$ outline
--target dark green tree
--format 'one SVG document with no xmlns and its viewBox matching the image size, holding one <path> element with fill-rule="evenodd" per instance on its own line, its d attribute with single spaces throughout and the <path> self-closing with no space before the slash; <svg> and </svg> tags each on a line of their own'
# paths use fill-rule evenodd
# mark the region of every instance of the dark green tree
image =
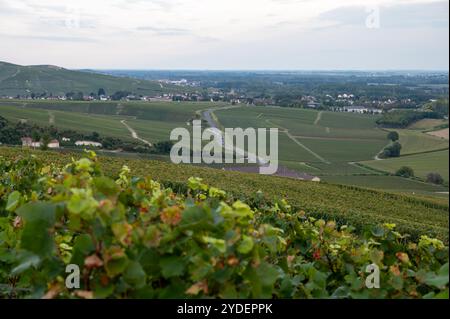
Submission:
<svg viewBox="0 0 450 319">
<path fill-rule="evenodd" d="M 427 182 L 440 185 L 444 183 L 444 181 L 441 175 L 437 173 L 429 173 L 427 176 Z"/>
<path fill-rule="evenodd" d="M 32 137 L 33 141 L 39 141 L 41 139 L 41 135 L 40 134 L 37 130 L 33 130 L 31 134 L 31 139 Z"/>
<path fill-rule="evenodd" d="M 83 92 L 79 91 L 80 92 L 76 92 L 73 97 L 73 100 L 77 100 L 79 101 L 83 100 L 84 96 Z"/>
<path fill-rule="evenodd" d="M 103 88 L 99 88 L 98 92 L 98 96 L 103 96 L 101 95 L 105 96 L 106 94 L 105 90 Z"/>
<path fill-rule="evenodd" d="M 388 133 L 387 138 L 392 141 L 394 142 L 399 140 L 399 136 L 398 132 L 394 131 L 392 131 Z"/>
<path fill-rule="evenodd" d="M 41 141 L 41 146 L 40 146 L 42 150 L 47 150 L 48 148 L 48 144 L 50 143 L 51 139 L 50 135 L 46 133 L 44 134 L 43 135 Z"/>
<path fill-rule="evenodd" d="M 402 147 L 400 143 L 399 142 L 395 142 L 391 144 L 384 149 L 381 156 L 384 158 L 393 157 L 399 157 L 401 152 Z"/>
<path fill-rule="evenodd" d="M 91 136 L 92 141 L 99 142 L 100 140 L 100 135 L 99 133 L 94 131 Z"/>
<path fill-rule="evenodd" d="M 414 173 L 413 169 L 407 166 L 404 166 L 402 167 L 396 171 L 395 175 L 407 178 L 412 177 L 414 177 Z"/>
<path fill-rule="evenodd" d="M 171 141 L 162 141 L 154 144 L 153 147 L 154 148 L 156 153 L 159 154 L 170 154 L 171 148 L 172 150 L 173 142 Z"/>
</svg>

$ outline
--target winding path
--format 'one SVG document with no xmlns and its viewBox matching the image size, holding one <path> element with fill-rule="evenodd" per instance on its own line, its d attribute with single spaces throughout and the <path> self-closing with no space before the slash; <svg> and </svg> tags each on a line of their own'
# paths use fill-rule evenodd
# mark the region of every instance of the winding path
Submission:
<svg viewBox="0 0 450 319">
<path fill-rule="evenodd" d="M 240 108 L 240 105 L 235 105 L 233 106 L 228 106 L 205 110 L 201 111 L 202 118 L 207 122 L 210 127 L 209 130 L 220 139 L 222 145 L 226 151 L 230 151 L 245 157 L 252 157 L 256 158 L 258 164 L 263 165 L 267 164 L 267 159 L 257 156 L 257 154 L 251 154 L 246 151 L 235 146 L 232 140 L 228 143 L 224 142 L 230 138 L 223 133 L 219 127 L 220 123 L 214 119 L 214 115 L 213 112 L 219 110 L 223 110 L 236 108 Z M 226 148 L 230 144 L 234 146 L 231 148 Z"/>
<path fill-rule="evenodd" d="M 379 161 L 384 160 L 378 156 L 383 152 L 383 151 L 386 147 L 390 145 L 390 142 L 385 146 L 375 155 L 374 160 Z"/>
<path fill-rule="evenodd" d="M 199 115 L 207 122 L 210 127 L 210 130 L 219 137 L 222 144 L 225 149 L 224 142 L 224 135 L 222 131 L 217 127 L 221 126 L 217 118 L 213 112 L 218 110 L 222 110 L 242 107 L 244 106 L 239 105 L 234 106 L 229 106 L 217 108 L 212 108 L 205 110 L 200 110 L 196 112 Z M 320 160 L 325 163 L 330 164 L 330 163 L 308 148 L 297 140 L 289 133 L 287 129 L 274 125 L 269 120 L 265 120 L 274 128 L 278 128 L 290 138 L 297 144 L 306 150 L 311 153 Z M 288 171 L 284 166 L 278 165 L 278 170 L 275 175 L 285 177 L 291 177 L 293 176 L 285 173 L 280 173 L 278 172 Z M 255 154 L 252 154 L 257 158 L 257 163 L 260 168 L 266 166 L 268 163 L 267 159 L 259 157 Z M 249 155 L 246 151 L 236 147 L 230 151 L 249 157 Z M 259 119 L 264 115 L 261 113 L 255 118 Z M 312 168 L 318 170 L 317 168 L 310 166 L 305 163 L 303 164 Z M 315 178 L 313 176 L 311 179 Z"/>
<path fill-rule="evenodd" d="M 317 117 L 314 122 L 314 125 L 318 125 L 318 124 L 321 119 L 323 112 L 324 111 L 320 111 L 317 115 Z"/>
<path fill-rule="evenodd" d="M 126 122 L 126 120 L 121 120 L 120 122 L 128 129 L 132 136 L 132 138 L 136 139 L 146 144 L 151 147 L 153 145 L 150 142 L 144 139 L 140 138 L 135 130 L 129 126 Z"/>
<path fill-rule="evenodd" d="M 266 119 L 266 122 L 270 124 L 272 127 L 276 127 L 280 129 L 284 133 L 295 143 L 311 154 L 322 162 L 326 164 L 331 164 L 331 163 L 316 153 L 296 139 L 294 136 L 289 133 L 289 130 L 273 123 L 269 120 Z M 218 124 L 214 120 L 212 114 L 213 111 L 240 107 L 242 106 L 229 106 L 227 107 L 204 110 L 202 113 L 202 117 L 207 121 L 210 126 L 214 131 L 222 133 L 218 128 Z M 320 121 L 322 110 L 318 115 L 316 122 Z M 241 152 L 239 151 L 246 152 L 239 149 L 235 149 L 235 152 Z M 258 162 L 264 162 L 260 160 L 262 159 L 258 159 Z M 223 138 L 222 141 L 223 144 Z"/>
<path fill-rule="evenodd" d="M 285 133 L 292 141 L 318 159 L 322 162 L 326 164 L 331 164 L 331 163 L 319 155 L 303 144 L 298 140 L 293 135 L 289 133 L 289 130 L 285 128 L 275 124 L 269 120 L 266 119 L 266 122 L 270 124 L 270 125 L 274 127 L 279 127 L 277 128 L 281 129 L 281 132 Z"/>
<path fill-rule="evenodd" d="M 54 125 L 55 123 L 55 117 L 53 112 L 49 111 L 48 113 L 49 117 L 49 123 L 50 125 Z"/>
</svg>

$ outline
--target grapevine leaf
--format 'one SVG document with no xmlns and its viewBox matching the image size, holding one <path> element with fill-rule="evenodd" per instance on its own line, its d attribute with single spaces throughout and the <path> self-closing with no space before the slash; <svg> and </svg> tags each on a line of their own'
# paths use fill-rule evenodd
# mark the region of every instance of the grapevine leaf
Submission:
<svg viewBox="0 0 450 319">
<path fill-rule="evenodd" d="M 21 207 L 17 211 L 18 215 L 24 219 L 25 224 L 21 239 L 21 247 L 42 257 L 47 257 L 52 255 L 54 251 L 53 235 L 50 234 L 50 228 L 55 224 L 55 215 L 56 207 L 54 204 L 42 202 L 36 202 L 34 203 L 28 203 Z"/>
<path fill-rule="evenodd" d="M 73 263 L 79 265 L 83 265 L 85 257 L 95 250 L 95 246 L 92 240 L 91 236 L 90 236 L 86 234 L 80 234 L 75 240 L 73 248 L 73 251 L 71 263 Z"/>
<path fill-rule="evenodd" d="M 239 252 L 243 254 L 247 254 L 253 249 L 254 245 L 253 239 L 251 237 L 244 235 L 242 241 L 239 245 L 237 249 L 238 251 Z"/>
<path fill-rule="evenodd" d="M 162 274 L 164 278 L 168 278 L 172 277 L 181 276 L 184 272 L 185 266 L 183 262 L 182 258 L 175 256 L 171 256 L 169 257 L 165 257 L 160 260 L 160 266 L 162 270 Z"/>
<path fill-rule="evenodd" d="M 146 274 L 142 267 L 140 263 L 136 261 L 131 261 L 128 265 L 127 269 L 124 273 L 124 280 L 129 284 L 135 287 L 136 288 L 141 288 L 145 285 L 146 275 Z"/>
<path fill-rule="evenodd" d="M 14 211 L 17 207 L 19 205 L 20 201 L 21 194 L 17 191 L 13 191 L 8 197 L 6 208 L 7 211 Z"/>
</svg>

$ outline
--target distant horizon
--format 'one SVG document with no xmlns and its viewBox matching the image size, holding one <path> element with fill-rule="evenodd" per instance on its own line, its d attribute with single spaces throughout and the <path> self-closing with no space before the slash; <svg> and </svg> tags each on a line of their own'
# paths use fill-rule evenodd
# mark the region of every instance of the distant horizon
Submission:
<svg viewBox="0 0 450 319">
<path fill-rule="evenodd" d="M 436 72 L 449 73 L 449 69 L 350 69 L 352 68 L 346 69 L 263 69 L 265 68 L 257 69 L 192 69 L 188 68 L 184 69 L 183 68 L 173 69 L 158 69 L 136 68 L 78 68 L 69 70 L 83 70 L 106 71 L 185 71 L 208 72 Z"/>
<path fill-rule="evenodd" d="M 150 68 L 142 67 L 144 68 L 108 67 L 103 68 L 93 67 L 72 68 L 52 63 L 30 64 L 21 64 L 4 60 L 0 60 L 0 63 L 6 63 L 25 67 L 42 66 L 51 66 L 63 68 L 68 70 L 79 71 L 136 71 L 184 71 L 207 72 L 362 72 L 374 72 L 378 73 L 391 72 L 411 72 L 424 73 L 431 72 L 450 73 L 449 69 L 372 69 L 354 69 L 350 68 L 346 69 L 271 69 L 267 68 L 253 69 L 214 69 L 192 68 L 178 68 L 174 69 L 166 68 Z"/>
<path fill-rule="evenodd" d="M 350 69 L 352 68 L 346 69 L 267 69 L 263 68 L 257 69 L 213 69 L 191 68 L 178 68 L 174 69 L 168 68 L 93 68 L 89 67 L 75 68 L 70 68 L 53 64 L 31 64 L 22 66 L 51 66 L 60 67 L 68 70 L 81 71 L 86 71 L 90 70 L 95 71 L 184 71 L 207 72 L 375 72 L 379 73 L 386 72 L 436 72 L 449 73 L 449 69 Z"/>
</svg>

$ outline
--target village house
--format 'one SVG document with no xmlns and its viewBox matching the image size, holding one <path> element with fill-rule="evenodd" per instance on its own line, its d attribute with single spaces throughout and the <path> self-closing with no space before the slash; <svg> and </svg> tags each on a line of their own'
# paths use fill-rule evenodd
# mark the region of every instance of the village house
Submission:
<svg viewBox="0 0 450 319">
<path fill-rule="evenodd" d="M 24 147 L 28 147 L 39 148 L 41 145 L 41 143 L 37 141 L 32 141 L 34 140 L 30 137 L 25 137 L 21 139 L 23 148 Z"/>
<path fill-rule="evenodd" d="M 22 141 L 22 145 L 23 147 L 27 147 L 38 148 L 42 146 L 42 142 L 40 141 L 32 141 L 34 140 L 30 137 L 24 137 L 20 140 Z M 50 141 L 47 146 L 52 149 L 58 149 L 60 146 L 59 141 L 55 139 L 54 139 Z"/>
<path fill-rule="evenodd" d="M 47 146 L 49 147 L 47 148 L 56 149 L 60 148 L 60 145 L 58 140 L 54 139 L 55 140 L 51 140 L 48 144 Z"/>
<path fill-rule="evenodd" d="M 362 106 L 353 106 L 351 107 L 346 107 L 344 110 L 344 111 L 353 113 L 368 114 L 377 114 L 382 113 L 382 110 L 380 109 L 373 108 L 369 108 Z"/>
<path fill-rule="evenodd" d="M 102 147 L 102 144 L 97 142 L 91 141 L 76 141 L 75 144 L 77 146 L 87 146 Z"/>
<path fill-rule="evenodd" d="M 27 147 L 31 147 L 31 145 L 33 141 L 31 137 L 24 137 L 20 140 L 22 141 L 22 146 Z"/>
<path fill-rule="evenodd" d="M 308 108 L 316 108 L 320 107 L 320 103 L 314 102 L 309 102 L 307 105 Z"/>
</svg>

